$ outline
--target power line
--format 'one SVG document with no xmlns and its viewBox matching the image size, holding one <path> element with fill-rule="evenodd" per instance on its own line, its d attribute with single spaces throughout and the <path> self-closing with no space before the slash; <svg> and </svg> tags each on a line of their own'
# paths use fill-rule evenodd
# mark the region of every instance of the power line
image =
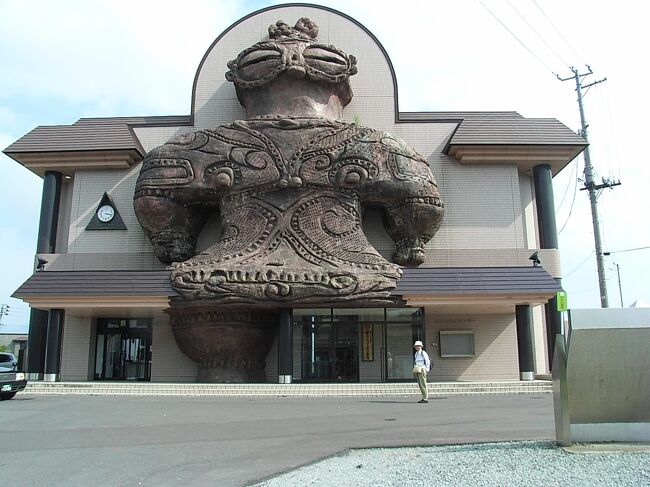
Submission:
<svg viewBox="0 0 650 487">
<path fill-rule="evenodd" d="M 568 181 L 561 200 L 560 202 L 556 207 L 556 211 L 560 211 L 559 210 L 562 206 L 565 200 L 569 190 L 572 185 L 573 179 L 573 173 L 576 166 L 577 165 L 572 165 L 571 170 Z"/>
<path fill-rule="evenodd" d="M 577 168 L 577 164 L 573 164 L 577 159 L 578 158 L 574 158 L 570 165 L 572 165 L 571 170 L 567 184 L 561 200 L 559 204 L 558 204 L 556 208 L 556 212 L 559 211 L 563 204 L 565 200 L 570 188 L 573 186 L 576 187 L 573 183 L 574 179 L 573 174 L 574 172 Z"/>
<path fill-rule="evenodd" d="M 598 286 L 594 286 L 594 287 L 588 289 L 584 289 L 579 291 L 566 290 L 567 292 L 568 293 L 572 295 L 579 294 L 596 290 L 597 288 L 598 290 Z"/>
<path fill-rule="evenodd" d="M 571 204 L 568 215 L 563 225 L 559 231 L 558 230 L 558 235 L 560 235 L 567 225 L 569 221 L 572 214 L 572 210 L 573 210 L 576 199 L 578 183 L 579 182 L 579 178 L 577 170 L 577 163 L 576 165 L 576 172 L 575 179 L 573 196 Z"/>
<path fill-rule="evenodd" d="M 650 249 L 650 246 L 646 246 L 642 247 L 627 249 L 615 251 L 610 251 L 605 254 L 607 254 L 620 253 L 634 251 L 648 249 Z"/>
<path fill-rule="evenodd" d="M 482 0 L 478 0 L 481 4 L 500 24 L 516 39 L 529 53 L 549 71 L 553 74 L 555 74 L 551 68 L 545 63 L 521 40 L 489 9 Z"/>
<path fill-rule="evenodd" d="M 537 36 L 556 57 L 566 66 L 570 66 L 570 64 L 565 61 L 553 48 L 538 32 L 526 19 L 519 11 L 510 1 L 511 0 L 506 0 L 509 5 L 526 24 Z"/>
<path fill-rule="evenodd" d="M 576 267 L 568 273 L 563 275 L 563 279 L 567 277 L 579 269 L 587 262 L 594 252 L 590 252 L 584 260 Z"/>
<path fill-rule="evenodd" d="M 542 14 L 557 33 L 578 58 L 582 64 L 586 64 L 582 58 L 563 35 L 551 20 L 542 9 L 536 1 L 537 0 L 532 0 L 533 2 Z"/>
</svg>

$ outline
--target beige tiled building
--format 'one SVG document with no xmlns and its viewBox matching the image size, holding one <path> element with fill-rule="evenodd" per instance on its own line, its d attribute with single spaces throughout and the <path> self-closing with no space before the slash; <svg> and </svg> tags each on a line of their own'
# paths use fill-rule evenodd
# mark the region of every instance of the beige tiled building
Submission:
<svg viewBox="0 0 650 487">
<path fill-rule="evenodd" d="M 134 188 L 144 154 L 173 136 L 193 130 L 214 127 L 245 117 L 232 85 L 225 80 L 226 63 L 246 47 L 266 37 L 268 24 L 308 17 L 319 22 L 320 39 L 358 57 L 359 74 L 350 80 L 355 96 L 344 112 L 345 119 L 394 134 L 427 158 L 445 203 L 446 213 L 439 231 L 426 247 L 426 261 L 419 269 L 407 269 L 394 294 L 407 301 L 407 307 L 383 309 L 293 309 L 293 381 L 328 381 L 371 382 L 411 379 L 412 339 L 423 339 L 434 364 L 429 380 L 515 380 L 548 373 L 549 340 L 559 328 L 559 319 L 551 301 L 560 287 L 561 270 L 552 202 L 551 178 L 583 150 L 585 141 L 555 119 L 527 119 L 514 112 L 468 112 L 400 113 L 394 69 L 380 43 L 365 27 L 343 14 L 319 6 L 280 6 L 253 13 L 224 31 L 208 49 L 196 72 L 189 116 L 81 119 L 69 126 L 37 127 L 3 151 L 29 170 L 45 178 L 37 257 L 48 262 L 14 293 L 33 308 L 30 330 L 29 371 L 33 377 L 49 380 L 140 380 L 188 382 L 196 380 L 197 365 L 177 347 L 166 310 L 174 293 L 165 266 L 154 257 L 151 244 L 138 223 L 133 207 Z M 362 224 L 371 243 L 389 260 L 395 245 L 384 230 L 381 211 L 368 207 Z M 216 215 L 209 220 L 199 238 L 197 251 L 207 248 L 221 232 Z M 277 339 L 266 360 L 267 381 L 279 380 Z M 108 205 L 114 213 L 108 222 L 98 211 Z M 534 266 L 529 257 L 536 251 L 542 266 Z"/>
</svg>

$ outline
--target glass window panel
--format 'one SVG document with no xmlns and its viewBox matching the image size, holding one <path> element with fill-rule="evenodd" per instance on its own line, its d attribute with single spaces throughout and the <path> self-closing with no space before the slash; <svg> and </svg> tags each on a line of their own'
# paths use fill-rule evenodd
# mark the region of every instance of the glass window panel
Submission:
<svg viewBox="0 0 650 487">
<path fill-rule="evenodd" d="M 293 316 L 293 323 L 297 324 L 302 323 L 307 323 L 317 321 L 321 322 L 324 321 L 330 321 L 331 315 L 331 309 L 294 309 L 292 314 Z"/>
<path fill-rule="evenodd" d="M 123 363 L 122 360 L 122 339 L 120 334 L 111 334 L 106 337 L 107 345 L 105 367 L 105 379 L 122 378 Z"/>
<path fill-rule="evenodd" d="M 386 308 L 387 317 L 387 321 L 391 322 L 395 321 L 410 322 L 423 322 L 423 313 L 422 308 Z"/>
<path fill-rule="evenodd" d="M 355 322 L 368 321 L 384 321 L 384 308 L 337 308 L 333 309 L 334 321 L 351 321 Z"/>
<path fill-rule="evenodd" d="M 348 325 L 340 324 L 335 327 L 335 345 L 356 345 L 358 341 L 358 325 Z"/>
<path fill-rule="evenodd" d="M 331 341 L 331 335 L 332 329 L 331 324 L 327 323 L 328 324 L 316 324 L 314 327 L 314 340 L 317 345 L 329 345 Z"/>
<path fill-rule="evenodd" d="M 107 320 L 102 320 L 106 328 L 115 329 L 119 328 L 120 326 L 120 322 L 119 320 L 109 319 L 105 319 Z"/>
<path fill-rule="evenodd" d="M 95 374 L 95 378 L 100 379 L 102 375 L 102 368 L 104 360 L 104 335 L 100 333 L 97 337 L 96 346 L 96 353 Z"/>
<path fill-rule="evenodd" d="M 389 380 L 412 379 L 413 357 L 413 335 L 419 330 L 414 330 L 415 327 L 411 324 L 405 323 L 390 323 L 386 325 L 386 360 L 388 376 Z"/>
<path fill-rule="evenodd" d="M 440 353 L 441 357 L 469 357 L 474 356 L 474 336 L 473 331 L 440 331 Z"/>
<path fill-rule="evenodd" d="M 147 319 L 132 319 L 128 320 L 128 327 L 131 328 L 143 328 L 141 329 L 149 328 L 151 323 L 151 320 Z"/>
</svg>

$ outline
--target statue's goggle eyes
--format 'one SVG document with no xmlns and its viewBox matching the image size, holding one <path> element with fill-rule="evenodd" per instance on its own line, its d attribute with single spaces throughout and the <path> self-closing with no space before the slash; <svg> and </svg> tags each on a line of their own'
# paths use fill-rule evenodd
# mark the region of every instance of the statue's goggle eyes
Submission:
<svg viewBox="0 0 650 487">
<path fill-rule="evenodd" d="M 278 60 L 281 56 L 280 52 L 273 50 L 255 50 L 245 55 L 239 60 L 238 65 L 239 69 L 245 68 L 245 67 L 271 60 Z"/>
<path fill-rule="evenodd" d="M 322 78 L 332 82 L 342 81 L 343 78 L 355 73 L 356 69 L 353 59 L 346 56 L 342 53 L 321 45 L 313 45 L 306 48 L 303 53 L 304 62 L 310 76 L 316 78 Z"/>
<path fill-rule="evenodd" d="M 230 75 L 235 81 L 239 87 L 249 87 L 260 86 L 273 80 L 291 66 L 301 66 L 305 69 L 307 77 L 312 79 L 331 82 L 341 82 L 356 73 L 356 61 L 353 56 L 348 56 L 332 47 L 318 44 L 305 45 L 305 43 L 288 43 L 277 45 L 267 44 L 257 45 L 245 51 L 235 60 L 228 64 L 231 69 Z"/>
<path fill-rule="evenodd" d="M 306 49 L 303 53 L 304 58 L 306 59 L 336 64 L 346 67 L 348 66 L 348 60 L 339 54 L 320 47 L 311 47 Z"/>
</svg>

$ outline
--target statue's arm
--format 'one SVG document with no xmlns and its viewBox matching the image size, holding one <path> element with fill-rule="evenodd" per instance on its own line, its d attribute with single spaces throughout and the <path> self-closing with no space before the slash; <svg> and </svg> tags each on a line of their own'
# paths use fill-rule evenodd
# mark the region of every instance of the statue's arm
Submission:
<svg viewBox="0 0 650 487">
<path fill-rule="evenodd" d="M 382 168 L 374 181 L 370 182 L 370 196 L 365 198 L 384 208 L 384 227 L 395 243 L 396 249 L 393 259 L 397 264 L 410 266 L 423 264 L 425 258 L 424 247 L 437 231 L 444 215 L 444 205 L 441 201 L 436 182 L 428 165 L 422 157 L 400 140 L 385 134 L 381 142 L 383 155 L 381 163 Z"/>
<path fill-rule="evenodd" d="M 427 195 L 414 186 L 404 192 L 402 198 L 398 201 L 387 202 L 384 207 L 384 227 L 395 243 L 396 248 L 393 259 L 397 264 L 409 266 L 422 264 L 425 259 L 424 246 L 435 234 L 441 222 L 444 211 L 440 203 L 435 205 L 434 200 L 440 201 L 438 196 Z"/>
<path fill-rule="evenodd" d="M 205 211 L 188 197 L 195 183 L 195 164 L 189 152 L 166 144 L 149 152 L 143 160 L 142 167 L 136 186 L 134 201 L 134 210 L 138 220 L 152 244 L 156 257 L 163 262 L 168 263 L 187 260 L 195 254 L 196 241 L 205 221 Z"/>
</svg>

